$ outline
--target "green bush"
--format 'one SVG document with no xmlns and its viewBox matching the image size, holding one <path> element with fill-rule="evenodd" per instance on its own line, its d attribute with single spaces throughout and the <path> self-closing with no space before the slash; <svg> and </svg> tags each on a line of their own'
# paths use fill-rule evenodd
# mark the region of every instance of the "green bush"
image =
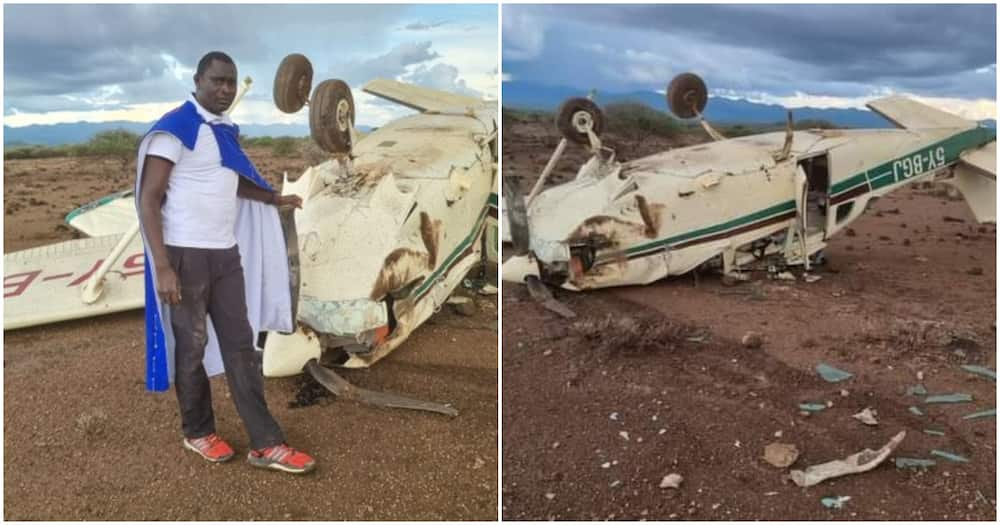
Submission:
<svg viewBox="0 0 1000 525">
<path fill-rule="evenodd" d="M 279 137 L 274 139 L 272 145 L 272 151 L 275 156 L 284 157 L 288 157 L 294 155 L 297 151 L 297 146 L 298 140 L 292 137 Z"/>
<path fill-rule="evenodd" d="M 666 137 L 673 137 L 680 133 L 683 127 L 679 122 L 665 113 L 638 102 L 625 101 L 608 104 L 604 109 L 606 121 L 606 130 L 626 138 L 632 142 L 634 147 L 638 146 L 649 137 L 653 136 Z"/>
</svg>

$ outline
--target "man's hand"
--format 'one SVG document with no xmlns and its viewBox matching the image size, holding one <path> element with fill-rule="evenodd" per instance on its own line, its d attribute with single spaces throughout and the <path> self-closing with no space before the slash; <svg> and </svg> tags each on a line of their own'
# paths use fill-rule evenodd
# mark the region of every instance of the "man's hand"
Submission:
<svg viewBox="0 0 1000 525">
<path fill-rule="evenodd" d="M 180 304 L 181 300 L 181 290 L 179 280 L 173 268 L 169 266 L 161 268 L 157 268 L 157 292 L 162 301 L 172 305 Z"/>
<path fill-rule="evenodd" d="M 293 206 L 301 210 L 303 201 L 300 196 L 294 195 L 278 195 L 275 201 L 275 205 L 278 207 Z"/>
</svg>

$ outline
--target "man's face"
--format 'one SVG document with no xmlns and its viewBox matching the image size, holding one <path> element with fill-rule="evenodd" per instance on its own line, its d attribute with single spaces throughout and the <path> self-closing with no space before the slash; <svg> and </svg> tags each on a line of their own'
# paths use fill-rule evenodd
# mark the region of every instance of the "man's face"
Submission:
<svg viewBox="0 0 1000 525">
<path fill-rule="evenodd" d="M 200 77 L 195 78 L 196 89 L 195 96 L 199 103 L 206 109 L 215 114 L 221 114 L 232 105 L 237 90 L 236 83 L 237 71 L 235 65 L 218 60 L 213 60 Z"/>
</svg>

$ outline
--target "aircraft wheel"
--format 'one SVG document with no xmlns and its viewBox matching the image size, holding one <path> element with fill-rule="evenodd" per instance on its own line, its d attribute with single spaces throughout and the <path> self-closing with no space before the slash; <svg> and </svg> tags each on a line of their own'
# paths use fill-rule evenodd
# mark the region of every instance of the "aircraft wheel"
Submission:
<svg viewBox="0 0 1000 525">
<path fill-rule="evenodd" d="M 562 103 L 556 118 L 556 125 L 564 137 L 569 140 L 581 144 L 589 144 L 587 129 L 592 130 L 598 137 L 603 132 L 605 121 L 603 113 L 599 107 L 591 100 L 586 98 L 570 98 Z"/>
<path fill-rule="evenodd" d="M 310 62 L 303 54 L 290 54 L 282 60 L 275 75 L 273 90 L 273 96 L 276 106 L 285 113 L 295 113 L 304 106 L 309 97 L 313 74 L 313 69 Z"/>
<path fill-rule="evenodd" d="M 667 89 L 666 97 L 668 105 L 672 113 L 678 117 L 683 119 L 695 117 L 703 112 L 707 104 L 708 98 L 706 85 L 702 79 L 693 73 L 682 73 L 674 78 L 670 83 Z"/>
<path fill-rule="evenodd" d="M 315 142 L 325 151 L 332 153 L 349 153 L 352 147 L 350 133 L 355 121 L 355 106 L 350 88 L 346 82 L 338 79 L 324 81 L 319 84 L 314 91 L 310 101 L 309 118 L 311 135 Z"/>
</svg>

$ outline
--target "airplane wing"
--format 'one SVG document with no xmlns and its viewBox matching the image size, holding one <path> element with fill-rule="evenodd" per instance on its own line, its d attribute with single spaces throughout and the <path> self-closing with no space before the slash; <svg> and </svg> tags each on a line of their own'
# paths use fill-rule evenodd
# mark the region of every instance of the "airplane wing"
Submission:
<svg viewBox="0 0 1000 525">
<path fill-rule="evenodd" d="M 103 292 L 95 302 L 88 304 L 82 300 L 81 289 L 91 275 L 95 273 L 103 260 L 122 237 L 121 233 L 98 237 L 73 240 L 12 253 L 4 254 L 4 329 L 7 330 L 140 308 L 144 307 L 144 256 L 141 237 L 135 236 L 104 278 Z"/>
<path fill-rule="evenodd" d="M 479 106 L 483 103 L 479 99 L 426 88 L 387 79 L 374 79 L 363 86 L 362 91 L 392 101 L 421 112 L 435 111 L 439 112 L 451 110 L 464 110 L 469 107 Z"/>
<path fill-rule="evenodd" d="M 874 112 L 887 119 L 899 128 L 908 129 L 956 128 L 968 128 L 977 126 L 976 123 L 947 112 L 939 110 L 905 97 L 899 96 L 891 96 L 869 102 L 866 106 Z"/>
<path fill-rule="evenodd" d="M 127 190 L 106 196 L 78 208 L 67 215 L 65 220 L 68 225 L 85 234 L 92 237 L 123 233 L 135 224 L 137 217 L 132 190 Z"/>
</svg>

